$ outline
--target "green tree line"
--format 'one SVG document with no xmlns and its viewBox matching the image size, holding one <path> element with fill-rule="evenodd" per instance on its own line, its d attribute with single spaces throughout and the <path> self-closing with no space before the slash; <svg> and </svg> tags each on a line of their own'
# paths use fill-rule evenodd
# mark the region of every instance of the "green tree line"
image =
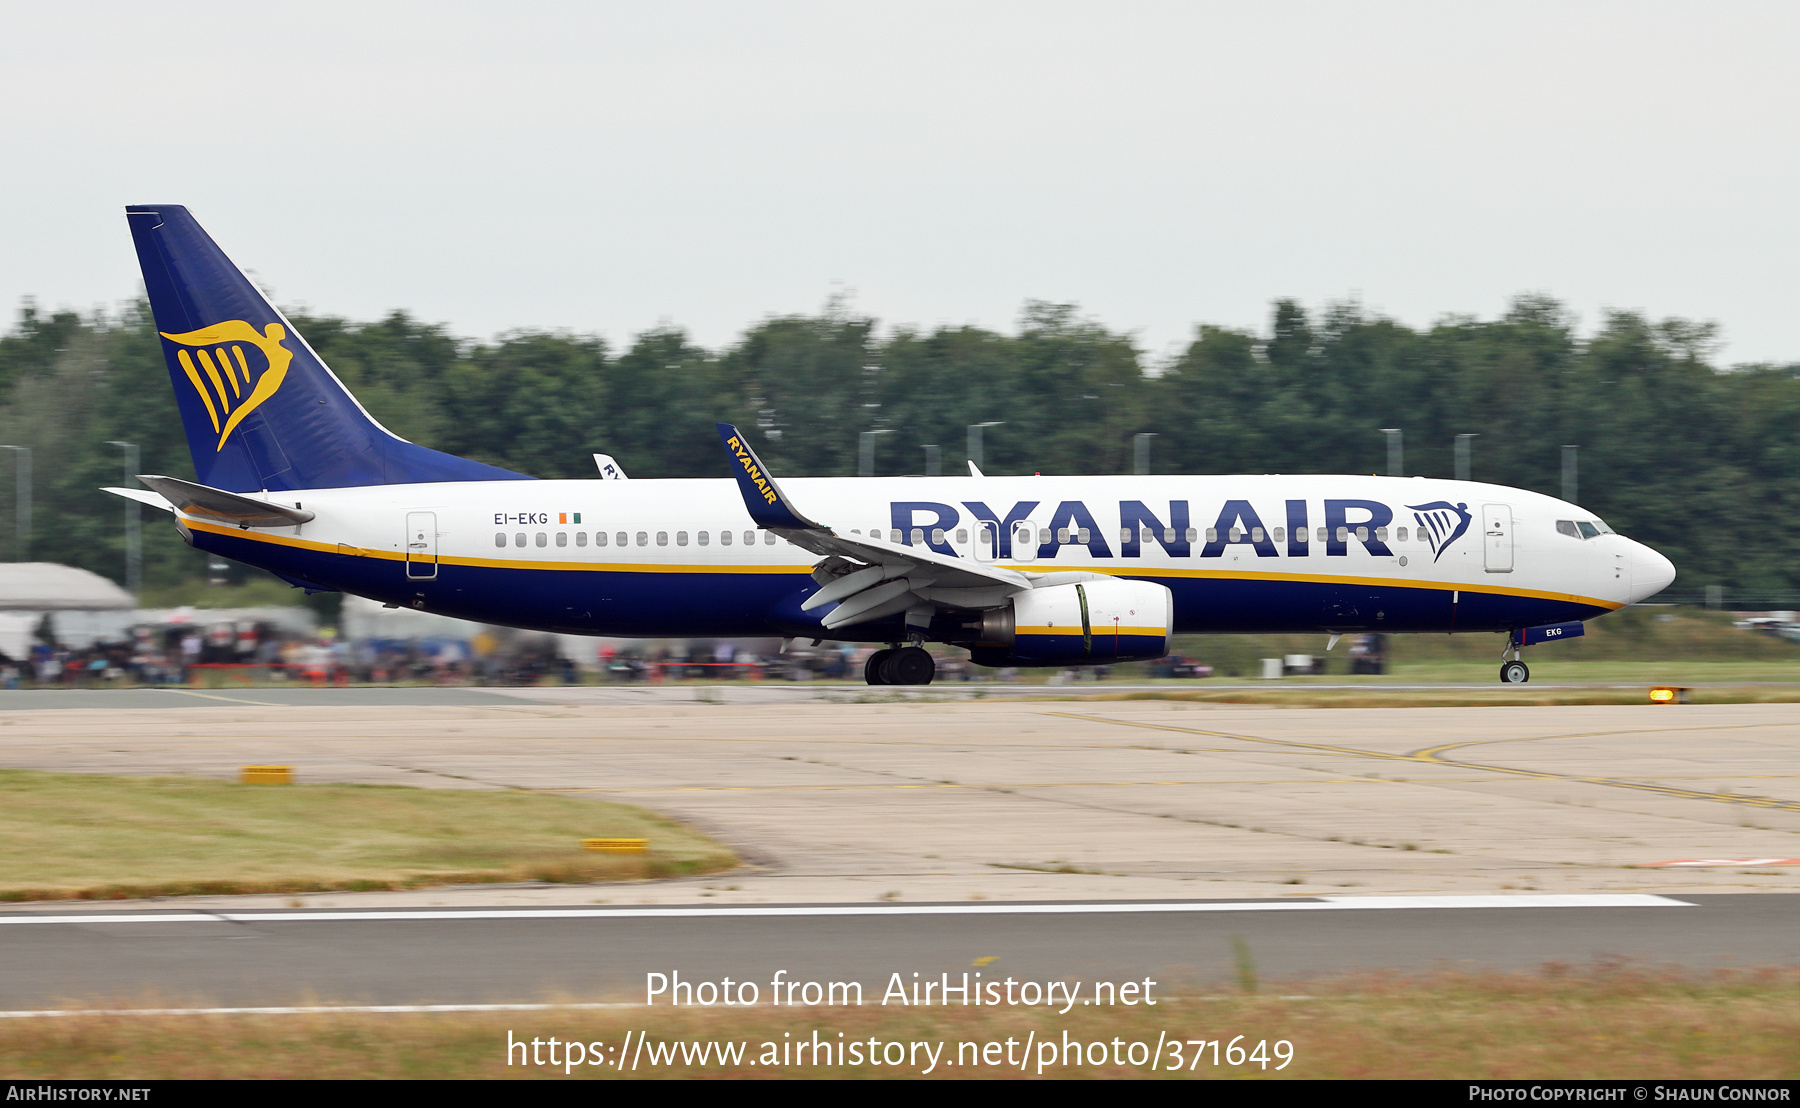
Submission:
<svg viewBox="0 0 1800 1108">
<path fill-rule="evenodd" d="M 1342 303 L 1311 311 L 1290 300 L 1276 302 L 1266 334 L 1202 324 L 1180 355 L 1160 361 L 1070 305 L 1028 303 L 1013 335 L 968 326 L 889 330 L 836 304 L 815 315 L 764 319 L 722 350 L 703 348 L 678 329 L 653 330 L 618 348 L 593 335 L 525 331 L 475 343 L 399 312 L 372 323 L 301 315 L 293 322 L 374 415 L 399 435 L 442 450 L 543 477 L 595 477 L 590 453 L 611 452 L 634 478 L 728 476 L 712 423 L 728 419 L 751 431 L 761 455 L 781 475 L 855 475 L 861 431 L 877 430 L 876 474 L 924 473 L 927 444 L 940 448 L 944 473 L 963 473 L 967 425 L 988 421 L 983 460 L 987 473 L 1130 473 L 1134 434 L 1153 433 L 1152 470 L 1159 473 L 1386 472 L 1385 426 L 1404 429 L 1406 473 L 1451 477 L 1455 435 L 1473 433 L 1473 478 L 1559 495 L 1562 444 L 1579 444 L 1580 502 L 1616 528 L 1664 551 L 1681 570 L 1677 591 L 1719 584 L 1737 592 L 1775 594 L 1800 589 L 1788 508 L 1800 504 L 1800 365 L 1715 366 L 1712 326 L 1614 312 L 1588 337 L 1554 299 L 1526 296 L 1495 320 L 1453 316 L 1419 330 Z M 141 446 L 141 472 L 193 475 L 155 331 L 142 304 L 112 316 L 40 311 L 28 303 L 0 342 L 0 443 L 31 447 L 36 468 L 32 555 L 123 578 L 122 502 L 95 490 L 121 480 L 120 439 Z M 197 576 L 204 568 L 157 512 L 145 519 L 145 582 L 154 586 Z M 0 452 L 0 557 L 15 555 L 13 452 Z"/>
</svg>

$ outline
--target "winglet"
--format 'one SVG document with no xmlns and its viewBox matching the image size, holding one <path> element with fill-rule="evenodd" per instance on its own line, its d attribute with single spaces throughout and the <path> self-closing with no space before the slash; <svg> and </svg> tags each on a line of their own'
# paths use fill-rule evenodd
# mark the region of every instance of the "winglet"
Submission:
<svg viewBox="0 0 1800 1108">
<path fill-rule="evenodd" d="M 820 526 L 797 512 L 736 427 L 725 422 L 715 424 L 731 460 L 732 469 L 750 516 L 758 526 L 772 530 L 825 530 Z"/>
</svg>

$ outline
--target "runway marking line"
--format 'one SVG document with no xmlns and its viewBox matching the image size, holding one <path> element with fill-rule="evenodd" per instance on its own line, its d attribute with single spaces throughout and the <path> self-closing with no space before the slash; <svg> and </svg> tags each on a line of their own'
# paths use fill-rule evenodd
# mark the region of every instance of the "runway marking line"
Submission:
<svg viewBox="0 0 1800 1108">
<path fill-rule="evenodd" d="M 1244 735 L 1149 722 L 1062 712 L 1051 712 L 1045 714 L 1084 721 L 1208 736 L 1325 753 L 1464 769 L 1535 779 L 1589 784 L 1656 793 L 1677 798 L 1736 804 L 1781 811 L 1800 812 L 1800 802 L 1756 795 L 1713 792 L 1611 778 L 1564 774 L 1471 762 L 1439 757 L 1440 752 L 1478 743 L 1456 743 L 1430 747 L 1407 753 L 1396 753 Z M 1636 730 L 1560 736 L 1540 736 L 1535 738 L 1577 738 L 1603 734 L 1638 734 Z M 1701 727 L 1678 730 L 1717 730 L 1722 728 Z M 1484 740 L 1488 742 L 1523 740 Z M 1776 726 L 1759 724 L 1743 726 Z"/>
<path fill-rule="evenodd" d="M 675 918 L 1042 915 L 1106 915 L 1373 910 L 1658 907 L 1692 907 L 1691 903 L 1656 894 L 1557 894 L 1402 896 L 1332 896 L 1286 901 L 1206 901 L 931 904 L 828 905 L 589 908 L 398 910 L 343 911 L 339 910 L 244 912 L 100 912 L 85 914 L 0 915 L 0 924 L 145 924 L 190 923 L 458 921 L 594 919 L 668 919 Z"/>
<path fill-rule="evenodd" d="M 1800 858 L 1754 858 L 1752 859 L 1700 859 L 1680 860 L 1645 863 L 1645 867 L 1722 867 L 1800 865 Z"/>
</svg>

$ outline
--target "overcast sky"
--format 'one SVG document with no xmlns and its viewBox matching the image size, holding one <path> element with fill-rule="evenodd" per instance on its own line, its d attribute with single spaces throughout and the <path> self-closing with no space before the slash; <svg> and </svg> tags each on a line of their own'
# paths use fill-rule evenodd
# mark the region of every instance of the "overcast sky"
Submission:
<svg viewBox="0 0 1800 1108">
<path fill-rule="evenodd" d="M 476 338 L 515 328 L 570 328 L 620 341 L 665 322 L 717 347 L 765 315 L 816 311 L 836 292 L 888 325 L 976 324 L 1011 331 L 1027 298 L 1069 302 L 1160 356 L 1205 322 L 1266 329 L 1271 299 L 1292 295 L 1313 306 L 1348 297 L 1417 326 L 1451 312 L 1493 317 L 1520 291 L 1561 298 L 1591 327 L 1609 307 L 1719 322 L 1727 361 L 1799 361 L 1800 6 L 1789 3 L 1172 3 L 828 2 L 184 4 L 0 3 L 1 306 L 8 321 L 22 297 L 84 310 L 134 296 L 139 279 L 122 208 L 127 203 L 180 202 L 284 304 L 367 319 L 398 308 Z"/>
</svg>

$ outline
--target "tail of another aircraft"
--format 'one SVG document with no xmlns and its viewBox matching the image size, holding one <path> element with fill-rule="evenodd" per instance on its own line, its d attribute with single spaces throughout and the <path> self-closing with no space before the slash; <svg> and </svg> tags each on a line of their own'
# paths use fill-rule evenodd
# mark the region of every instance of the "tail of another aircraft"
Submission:
<svg viewBox="0 0 1800 1108">
<path fill-rule="evenodd" d="M 369 415 L 278 310 L 268 302 L 181 205 L 128 206 L 128 218 L 200 484 L 240 492 L 426 482 L 529 479 L 520 474 L 431 450 L 394 436 Z"/>
</svg>

